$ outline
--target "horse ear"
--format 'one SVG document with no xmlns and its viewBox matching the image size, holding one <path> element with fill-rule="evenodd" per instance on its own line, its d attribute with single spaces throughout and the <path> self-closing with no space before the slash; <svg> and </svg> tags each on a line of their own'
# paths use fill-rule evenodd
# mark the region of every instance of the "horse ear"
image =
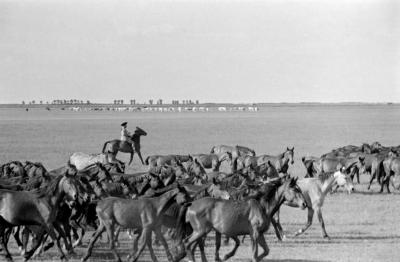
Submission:
<svg viewBox="0 0 400 262">
<path fill-rule="evenodd" d="M 294 145 L 291 150 L 292 151 L 294 151 Z"/>
<path fill-rule="evenodd" d="M 267 163 L 271 168 L 272 166 L 272 162 L 271 164 L 270 160 L 268 160 Z"/>
<path fill-rule="evenodd" d="M 212 184 L 217 185 L 218 183 L 218 182 L 214 176 L 212 179 Z"/>
</svg>

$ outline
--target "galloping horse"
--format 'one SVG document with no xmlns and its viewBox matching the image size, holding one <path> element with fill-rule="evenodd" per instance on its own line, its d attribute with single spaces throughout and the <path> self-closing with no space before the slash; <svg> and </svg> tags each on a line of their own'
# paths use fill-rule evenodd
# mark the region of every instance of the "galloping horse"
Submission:
<svg viewBox="0 0 400 262">
<path fill-rule="evenodd" d="M 227 161 L 228 161 L 231 166 L 232 162 L 232 155 L 229 151 L 219 155 L 215 154 L 198 154 L 190 155 L 199 162 L 203 167 L 204 168 L 211 168 L 213 172 L 214 171 L 219 171 L 222 162 Z"/>
<path fill-rule="evenodd" d="M 136 151 L 140 159 L 142 164 L 144 165 L 144 162 L 141 154 L 140 147 L 140 136 L 146 136 L 147 134 L 144 130 L 138 127 L 136 127 L 136 131 L 132 134 L 131 138 L 134 143 L 134 146 L 135 150 L 132 147 L 128 142 L 117 139 L 112 140 L 108 141 L 105 142 L 102 151 L 102 153 L 108 152 L 109 153 L 114 157 L 116 156 L 118 152 L 130 153 L 130 158 L 129 165 L 132 162 L 134 153 Z"/>
<path fill-rule="evenodd" d="M 154 231 L 161 241 L 166 251 L 168 260 L 172 262 L 173 258 L 170 252 L 167 244 L 161 232 L 162 217 L 166 210 L 174 203 L 182 204 L 187 202 L 187 194 L 185 190 L 178 185 L 178 186 L 166 192 L 158 197 L 150 198 L 128 199 L 124 199 L 112 197 L 99 201 L 96 208 L 96 212 L 99 218 L 100 224 L 90 242 L 86 253 L 81 261 L 86 261 L 91 254 L 95 242 L 102 233 L 106 230 L 110 241 L 110 248 L 113 253 L 116 260 L 121 261 L 120 257 L 115 249 L 115 241 L 114 230 L 115 226 L 121 226 L 128 229 L 136 229 L 141 231 L 140 237 L 141 239 L 139 248 L 132 257 L 130 261 L 136 261 L 147 245 L 149 249 L 152 260 L 157 261 L 152 247 L 151 234 Z"/>
<path fill-rule="evenodd" d="M 321 225 L 323 236 L 325 238 L 329 238 L 327 233 L 326 233 L 324 221 L 322 215 L 322 207 L 326 196 L 331 190 L 334 186 L 344 186 L 350 194 L 354 189 L 352 180 L 349 176 L 344 173 L 345 168 L 341 168 L 343 169 L 334 173 L 325 173 L 321 174 L 318 178 L 306 178 L 302 179 L 297 182 L 302 191 L 302 192 L 307 203 L 308 213 L 308 219 L 307 223 L 304 228 L 300 229 L 296 234 L 296 236 L 303 233 L 311 226 L 313 218 L 314 213 L 316 210 L 319 221 Z"/>
<path fill-rule="evenodd" d="M 202 262 L 206 261 L 203 238 L 213 229 L 216 231 L 216 245 L 215 261 L 220 261 L 219 255 L 219 251 L 221 243 L 221 235 L 223 234 L 231 238 L 235 241 L 235 246 L 232 251 L 225 255 L 223 259 L 225 261 L 234 255 L 240 243 L 238 235 L 250 235 L 252 243 L 252 262 L 261 261 L 263 257 L 268 256 L 269 250 L 263 234 L 268 230 L 272 217 L 284 202 L 305 208 L 306 206 L 305 201 L 300 189 L 296 184 L 296 179 L 290 179 L 283 183 L 281 179 L 277 179 L 273 183 L 267 184 L 260 188 L 255 195 L 250 197 L 243 201 L 224 200 L 211 198 L 204 198 L 194 201 L 190 207 L 188 207 L 186 214 L 186 219 L 193 228 L 193 233 L 186 240 L 185 247 L 190 261 L 194 261 L 194 249 L 198 243 L 202 254 Z M 263 249 L 263 253 L 258 256 L 258 243 Z"/>
<path fill-rule="evenodd" d="M 6 253 L 6 260 L 12 261 L 11 255 L 8 251 L 4 232 L 6 228 L 23 225 L 34 226 L 40 226 L 39 231 L 39 240 L 43 237 L 43 231 L 46 231 L 53 240 L 57 242 L 58 250 L 62 259 L 65 257 L 55 232 L 53 224 L 55 222 L 57 211 L 62 200 L 66 196 L 71 200 L 76 201 L 78 197 L 77 181 L 74 177 L 64 176 L 59 176 L 52 181 L 49 185 L 40 192 L 38 194 L 24 191 L 20 191 L 0 190 L 0 244 L 2 248 Z M 40 244 L 41 241 L 37 241 L 32 249 L 24 255 L 25 260 L 29 259 Z"/>
<path fill-rule="evenodd" d="M 278 173 L 282 173 L 287 174 L 287 171 L 289 167 L 289 160 L 292 165 L 294 164 L 294 147 L 290 149 L 291 148 L 287 147 L 286 151 L 276 156 L 266 155 L 247 157 L 244 160 L 244 166 L 247 167 L 252 166 L 254 167 L 262 165 L 269 162 L 270 160 L 271 164 L 273 164 L 278 172 Z"/>
</svg>

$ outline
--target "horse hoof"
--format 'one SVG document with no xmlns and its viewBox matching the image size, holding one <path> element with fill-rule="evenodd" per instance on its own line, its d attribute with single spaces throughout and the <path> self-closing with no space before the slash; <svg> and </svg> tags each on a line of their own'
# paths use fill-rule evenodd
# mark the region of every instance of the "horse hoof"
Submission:
<svg viewBox="0 0 400 262">
<path fill-rule="evenodd" d="M 327 235 L 323 236 L 323 238 L 327 240 L 331 240 L 331 238 Z"/>
</svg>

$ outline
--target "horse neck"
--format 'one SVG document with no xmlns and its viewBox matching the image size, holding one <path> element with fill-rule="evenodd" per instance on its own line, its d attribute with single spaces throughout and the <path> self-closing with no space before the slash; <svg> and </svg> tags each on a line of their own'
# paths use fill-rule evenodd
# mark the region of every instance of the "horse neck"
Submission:
<svg viewBox="0 0 400 262">
<path fill-rule="evenodd" d="M 175 190 L 171 190 L 171 191 L 165 193 L 159 197 L 154 199 L 154 202 L 157 206 L 158 204 L 157 211 L 157 217 L 159 217 L 165 210 L 169 208 L 170 204 L 171 205 L 174 198 L 177 193 L 176 194 Z"/>
<path fill-rule="evenodd" d="M 336 180 L 333 175 L 330 175 L 327 179 L 322 182 L 321 191 L 325 196 L 332 188 L 336 183 L 337 185 Z"/>
<path fill-rule="evenodd" d="M 50 206 L 54 208 L 54 207 L 58 207 L 61 202 L 63 199 L 65 195 L 65 192 L 59 188 L 60 184 L 59 182 L 57 189 L 52 194 L 48 195 L 47 195 L 43 197 Z"/>
<path fill-rule="evenodd" d="M 277 212 L 284 201 L 284 196 L 283 198 L 284 192 L 284 188 L 282 184 L 276 191 L 273 197 L 272 197 L 268 199 L 263 198 L 264 203 L 263 204 L 267 217 L 272 218 L 273 215 Z"/>
</svg>

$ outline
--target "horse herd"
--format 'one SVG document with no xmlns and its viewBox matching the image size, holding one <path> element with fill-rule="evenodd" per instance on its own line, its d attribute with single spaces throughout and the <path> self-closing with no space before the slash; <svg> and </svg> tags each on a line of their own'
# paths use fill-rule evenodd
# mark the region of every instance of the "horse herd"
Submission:
<svg viewBox="0 0 400 262">
<path fill-rule="evenodd" d="M 129 261 L 136 261 L 147 246 L 153 261 L 158 261 L 152 246 L 152 233 L 163 246 L 169 261 L 179 261 L 185 257 L 192 261 L 197 247 L 200 251 L 202 261 L 206 261 L 205 248 L 205 238 L 211 231 L 215 231 L 215 260 L 220 261 L 219 251 L 222 237 L 234 240 L 234 248 L 221 259 L 226 260 L 234 255 L 240 244 L 239 236 L 249 235 L 251 241 L 252 261 L 259 261 L 270 253 L 264 235 L 272 224 L 279 241 L 285 238 L 284 231 L 279 221 L 279 211 L 281 204 L 309 210 L 306 225 L 297 231 L 296 235 L 304 233 L 311 225 L 314 213 L 318 216 L 324 238 L 329 238 L 324 225 L 321 208 L 328 193 L 342 186 L 350 193 L 354 191 L 353 178 L 359 179 L 359 174 L 370 174 L 370 183 L 375 179 L 381 184 L 381 192 L 385 185 L 388 191 L 390 182 L 397 189 L 396 179 L 400 172 L 400 147 L 385 147 L 377 143 L 341 147 L 319 157 L 302 157 L 306 175 L 302 180 L 289 176 L 289 168 L 294 162 L 294 148 L 287 147 L 280 155 L 256 155 L 255 151 L 247 147 L 219 145 L 213 146 L 209 153 L 185 155 L 151 155 L 143 161 L 148 167 L 148 171 L 134 174 L 125 174 L 125 164 L 116 159 L 117 145 L 107 152 L 107 141 L 102 153 L 97 155 L 78 153 L 72 154 L 66 166 L 49 171 L 40 163 L 13 161 L 0 165 L 0 246 L 7 260 L 11 261 L 12 257 L 7 247 L 10 237 L 14 238 L 25 260 L 44 252 L 55 244 L 62 259 L 66 259 L 65 251 L 69 254 L 74 254 L 74 247 L 81 245 L 86 230 L 96 230 L 81 261 L 85 261 L 90 257 L 99 237 L 106 231 L 110 249 L 117 261 L 122 261 L 115 247 L 121 230 L 128 230 L 134 244 L 129 256 Z M 170 250 L 167 240 L 170 237 L 175 248 Z M 135 149 L 140 149 L 140 145 L 135 145 Z"/>
</svg>

